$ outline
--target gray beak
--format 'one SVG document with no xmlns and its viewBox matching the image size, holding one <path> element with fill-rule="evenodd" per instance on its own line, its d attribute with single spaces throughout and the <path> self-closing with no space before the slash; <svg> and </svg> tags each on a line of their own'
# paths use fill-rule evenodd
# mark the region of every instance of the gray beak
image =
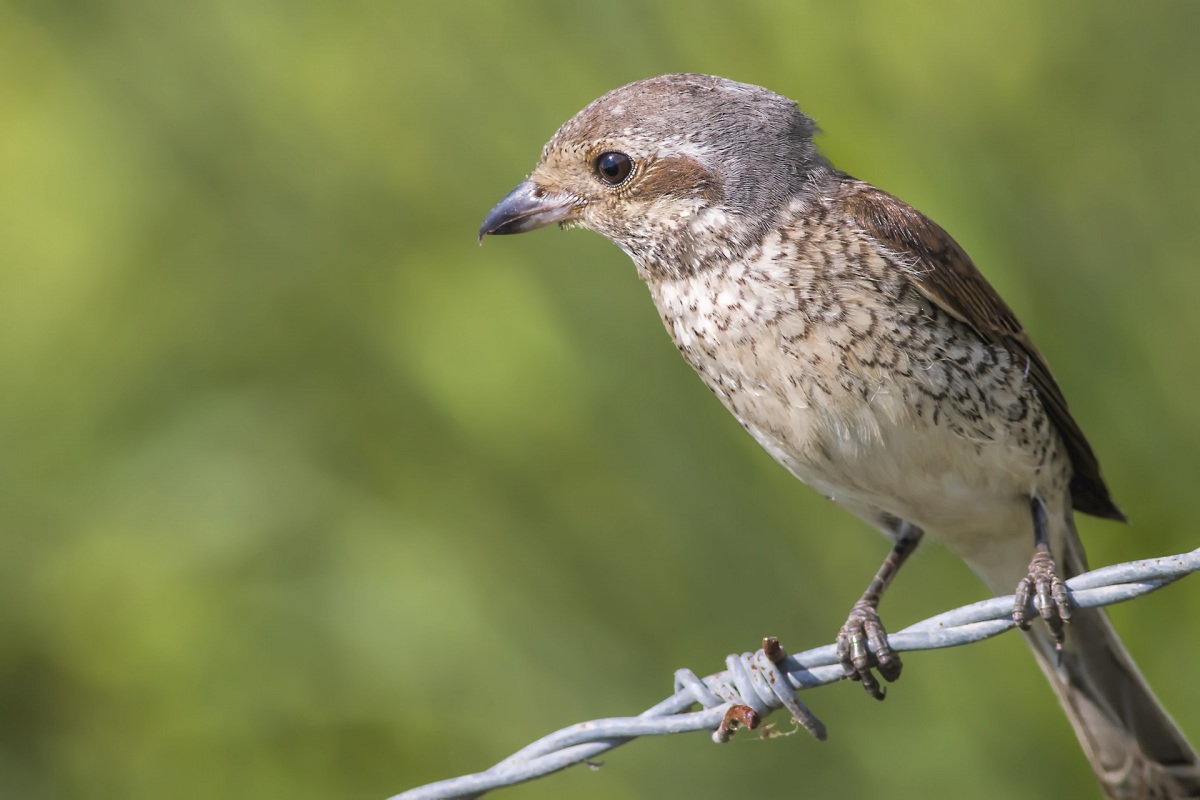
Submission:
<svg viewBox="0 0 1200 800">
<path fill-rule="evenodd" d="M 569 195 L 549 193 L 528 179 L 516 187 L 491 210 L 484 220 L 479 231 L 479 241 L 486 235 L 503 235 L 527 232 L 557 222 L 567 221 L 573 218 L 576 200 Z"/>
</svg>

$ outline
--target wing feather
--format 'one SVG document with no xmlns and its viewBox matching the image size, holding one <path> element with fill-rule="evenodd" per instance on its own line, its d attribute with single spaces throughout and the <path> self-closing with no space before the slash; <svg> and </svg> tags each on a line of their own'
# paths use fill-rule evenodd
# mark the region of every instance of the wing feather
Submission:
<svg viewBox="0 0 1200 800">
<path fill-rule="evenodd" d="M 852 221 L 886 248 L 913 265 L 914 284 L 929 301 L 973 329 L 985 341 L 1004 348 L 1018 361 L 1024 361 L 1032 383 L 1068 451 L 1073 467 L 1071 490 L 1074 509 L 1099 517 L 1125 521 L 1125 516 L 1114 503 L 1102 478 L 1096 456 L 1068 409 L 1067 402 L 1047 363 L 1014 314 L 957 243 L 937 224 L 900 200 L 868 184 L 850 179 L 844 183 L 843 203 Z"/>
</svg>

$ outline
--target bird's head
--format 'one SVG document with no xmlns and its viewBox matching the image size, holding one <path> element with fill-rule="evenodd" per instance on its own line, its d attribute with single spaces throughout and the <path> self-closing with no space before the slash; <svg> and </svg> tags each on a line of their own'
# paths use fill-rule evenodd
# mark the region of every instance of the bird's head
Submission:
<svg viewBox="0 0 1200 800">
<path fill-rule="evenodd" d="M 760 240 L 776 216 L 829 172 L 828 163 L 817 153 L 812 138 L 817 126 L 791 100 L 759 87 L 705 75 L 673 74 L 631 83 L 599 98 L 563 125 L 548 142 L 534 171 L 488 213 L 478 235 L 522 233 L 556 222 L 583 226 L 606 236 L 632 256 L 642 270 L 675 274 L 693 271 L 716 250 L 730 256 Z"/>
</svg>

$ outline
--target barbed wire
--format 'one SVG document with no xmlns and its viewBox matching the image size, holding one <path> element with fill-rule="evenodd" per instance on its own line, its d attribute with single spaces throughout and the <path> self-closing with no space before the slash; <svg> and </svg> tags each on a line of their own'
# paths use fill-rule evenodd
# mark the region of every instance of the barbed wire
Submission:
<svg viewBox="0 0 1200 800">
<path fill-rule="evenodd" d="M 637 716 L 595 720 L 566 727 L 533 743 L 485 771 L 418 787 L 395 796 L 389 800 L 443 800 L 476 798 L 494 789 L 529 781 L 588 760 L 640 736 L 712 730 L 714 741 L 725 742 L 737 726 L 756 727 L 760 719 L 778 708 L 787 708 L 800 725 L 820 740 L 825 738 L 825 726 L 796 698 L 795 691 L 837 682 L 845 677 L 832 644 L 787 657 L 774 639 L 768 639 L 757 652 L 726 657 L 727 670 L 700 679 L 688 668 L 675 672 L 675 694 Z M 1185 554 L 1130 562 L 1097 569 L 1066 581 L 1072 606 L 1086 608 L 1108 605 L 1140 597 L 1200 569 L 1200 549 Z M 1011 616 L 1013 596 L 985 600 L 937 615 L 888 636 L 890 647 L 899 652 L 937 649 L 967 644 L 990 638 L 1014 627 Z M 704 707 L 702 711 L 687 711 L 697 703 Z"/>
</svg>

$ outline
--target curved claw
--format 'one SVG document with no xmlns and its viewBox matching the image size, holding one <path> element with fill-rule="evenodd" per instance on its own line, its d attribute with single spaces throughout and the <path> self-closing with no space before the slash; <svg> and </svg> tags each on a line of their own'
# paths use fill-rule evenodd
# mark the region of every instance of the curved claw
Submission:
<svg viewBox="0 0 1200 800">
<path fill-rule="evenodd" d="M 1064 624 L 1069 622 L 1071 615 L 1070 599 L 1065 585 L 1058 576 L 1053 558 L 1048 551 L 1039 550 L 1031 561 L 1027 575 L 1019 581 L 1015 592 L 1012 619 L 1021 630 L 1029 630 L 1032 618 L 1029 612 L 1030 600 L 1037 613 L 1047 624 L 1055 640 L 1056 647 L 1061 650 L 1064 634 Z"/>
<path fill-rule="evenodd" d="M 837 654 L 846 678 L 862 682 L 863 688 L 873 697 L 882 701 L 886 695 L 886 688 L 882 687 L 874 675 L 873 669 L 887 682 L 894 682 L 901 674 L 902 664 L 899 654 L 894 651 L 887 642 L 887 634 L 873 605 L 860 600 L 853 608 L 845 624 L 840 630 L 836 642 Z"/>
</svg>

